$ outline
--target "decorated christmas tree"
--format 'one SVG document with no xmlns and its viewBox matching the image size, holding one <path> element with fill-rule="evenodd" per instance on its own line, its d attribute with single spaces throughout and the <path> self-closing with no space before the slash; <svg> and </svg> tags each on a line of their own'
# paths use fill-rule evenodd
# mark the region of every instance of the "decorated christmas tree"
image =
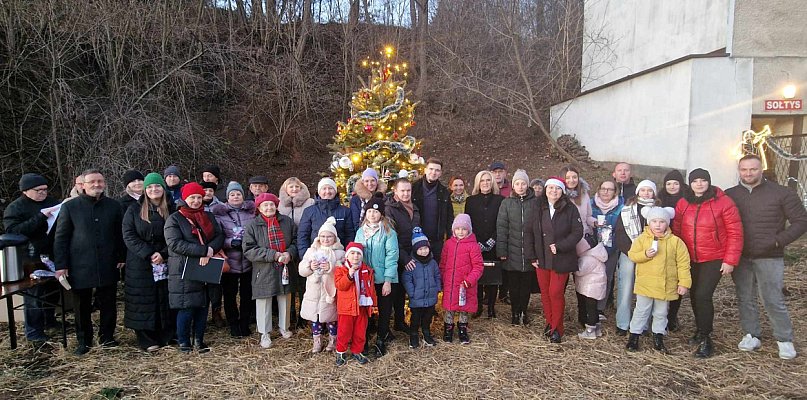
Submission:
<svg viewBox="0 0 807 400">
<path fill-rule="evenodd" d="M 354 92 L 350 102 L 351 116 L 344 122 L 339 122 L 334 141 L 329 147 L 333 155 L 330 169 L 343 202 L 349 197 L 354 185 L 366 168 L 372 167 L 385 179 L 395 179 L 404 169 L 411 178 L 413 170 L 421 174 L 425 161 L 416 153 L 420 148 L 420 141 L 409 135 L 408 130 L 415 125 L 414 112 L 417 103 L 413 103 L 407 98 L 409 94 L 405 91 L 408 63 L 398 61 L 394 47 L 388 46 L 381 51 L 379 60 L 366 59 L 361 62 L 361 66 L 369 71 L 370 75 L 367 81 L 360 78 L 362 86 L 358 91 Z"/>
</svg>

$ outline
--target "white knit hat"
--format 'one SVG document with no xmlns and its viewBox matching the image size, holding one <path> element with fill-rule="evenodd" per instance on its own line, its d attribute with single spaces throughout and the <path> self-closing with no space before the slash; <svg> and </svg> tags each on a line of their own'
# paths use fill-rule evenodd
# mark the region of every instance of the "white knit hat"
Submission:
<svg viewBox="0 0 807 400">
<path fill-rule="evenodd" d="M 326 177 L 324 177 L 319 181 L 317 189 L 318 193 L 325 185 L 330 186 L 336 190 L 337 188 L 335 181 L 333 179 Z"/>
<path fill-rule="evenodd" d="M 655 196 L 656 195 L 658 194 L 656 184 L 652 181 L 647 179 L 642 181 L 636 186 L 635 194 L 637 194 L 638 195 L 640 188 L 645 187 L 651 188 Z"/>
<path fill-rule="evenodd" d="M 328 217 L 326 220 L 319 229 L 318 231 L 318 235 L 322 233 L 323 232 L 329 232 L 331 233 L 338 238 L 337 230 L 336 229 L 336 221 L 334 217 Z"/>
</svg>

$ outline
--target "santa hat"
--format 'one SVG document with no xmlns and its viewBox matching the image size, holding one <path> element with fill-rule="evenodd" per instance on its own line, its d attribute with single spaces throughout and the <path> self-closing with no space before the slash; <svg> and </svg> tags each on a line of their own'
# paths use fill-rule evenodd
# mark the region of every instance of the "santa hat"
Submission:
<svg viewBox="0 0 807 400">
<path fill-rule="evenodd" d="M 545 181 L 544 187 L 546 187 L 550 185 L 553 185 L 559 187 L 564 193 L 566 189 L 566 188 L 565 184 L 561 178 L 555 177 L 551 177 Z"/>
<path fill-rule="evenodd" d="M 347 245 L 346 250 L 346 254 L 350 253 L 351 252 L 357 252 L 361 255 L 363 256 L 363 245 L 360 243 L 355 242 L 351 242 Z"/>
</svg>

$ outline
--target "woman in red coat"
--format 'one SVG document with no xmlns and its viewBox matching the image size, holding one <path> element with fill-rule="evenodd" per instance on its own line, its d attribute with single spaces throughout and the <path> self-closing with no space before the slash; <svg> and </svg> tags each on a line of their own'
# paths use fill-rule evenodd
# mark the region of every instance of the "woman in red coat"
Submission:
<svg viewBox="0 0 807 400">
<path fill-rule="evenodd" d="M 699 168 L 689 172 L 689 188 L 685 188 L 684 197 L 678 201 L 672 227 L 673 233 L 684 241 L 690 254 L 691 262 L 692 285 L 690 297 L 696 324 L 696 330 L 690 344 L 699 344 L 695 356 L 701 358 L 711 357 L 713 350 L 711 338 L 714 316 L 713 295 L 721 276 L 731 274 L 740 259 L 743 243 L 743 232 L 739 212 L 733 201 L 721 189 L 710 184 L 711 179 L 708 171 Z"/>
<path fill-rule="evenodd" d="M 459 338 L 462 344 L 470 343 L 468 332 L 468 315 L 477 311 L 477 282 L 481 277 L 484 269 L 482 253 L 476 238 L 472 231 L 471 218 L 466 214 L 460 214 L 455 217 L 452 227 L 453 236 L 445 242 L 441 255 L 439 267 L 441 274 L 442 283 L 445 330 L 443 339 L 447 342 L 453 341 L 454 315 L 458 314 L 458 322 Z"/>
</svg>

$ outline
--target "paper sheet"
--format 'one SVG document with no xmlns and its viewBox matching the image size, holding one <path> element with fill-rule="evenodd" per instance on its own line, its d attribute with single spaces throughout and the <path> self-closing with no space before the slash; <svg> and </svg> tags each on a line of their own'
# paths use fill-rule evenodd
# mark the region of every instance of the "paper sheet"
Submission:
<svg viewBox="0 0 807 400">
<path fill-rule="evenodd" d="M 52 213 L 47 219 L 47 233 L 49 234 L 55 223 L 63 203 L 58 204 L 58 205 L 51 207 L 54 211 Z"/>
</svg>

